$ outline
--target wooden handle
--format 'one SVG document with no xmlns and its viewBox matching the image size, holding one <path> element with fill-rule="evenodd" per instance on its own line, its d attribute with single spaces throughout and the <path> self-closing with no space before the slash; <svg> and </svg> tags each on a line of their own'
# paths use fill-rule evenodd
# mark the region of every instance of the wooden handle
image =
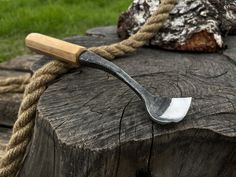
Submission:
<svg viewBox="0 0 236 177">
<path fill-rule="evenodd" d="M 78 60 L 80 55 L 85 51 L 86 51 L 86 48 L 67 42 L 54 38 L 44 35 L 36 33 L 32 33 L 28 35 L 25 40 L 26 46 L 32 50 L 37 52 L 38 53 L 51 56 L 63 61 L 68 62 L 74 64 L 78 64 Z"/>
</svg>

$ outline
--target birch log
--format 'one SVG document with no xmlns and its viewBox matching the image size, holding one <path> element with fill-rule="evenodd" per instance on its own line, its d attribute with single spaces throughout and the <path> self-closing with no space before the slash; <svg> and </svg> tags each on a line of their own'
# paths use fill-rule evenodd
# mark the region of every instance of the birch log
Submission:
<svg viewBox="0 0 236 177">
<path fill-rule="evenodd" d="M 214 52 L 224 47 L 223 36 L 229 34 L 234 34 L 236 30 L 236 1 L 232 0 L 180 0 L 171 13 L 169 20 L 165 24 L 163 28 L 159 32 L 149 43 L 151 45 L 157 46 L 162 48 L 176 50 Z M 118 33 L 121 38 L 126 38 L 130 35 L 136 33 L 145 22 L 149 16 L 153 14 L 157 9 L 160 3 L 160 0 L 134 0 L 127 11 L 121 14 L 118 23 Z"/>
</svg>

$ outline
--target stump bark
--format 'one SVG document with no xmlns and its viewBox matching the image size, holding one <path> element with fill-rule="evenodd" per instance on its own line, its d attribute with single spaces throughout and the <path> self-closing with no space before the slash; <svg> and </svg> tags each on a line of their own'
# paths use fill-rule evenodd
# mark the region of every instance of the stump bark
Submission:
<svg viewBox="0 0 236 177">
<path fill-rule="evenodd" d="M 32 140 L 25 157 L 23 167 L 18 174 L 18 177 L 142 177 L 171 177 L 175 176 L 182 177 L 236 177 L 236 64 L 236 37 L 227 38 L 228 49 L 221 53 L 209 54 L 183 53 L 146 48 L 139 49 L 134 55 L 123 57 L 113 61 L 154 94 L 162 96 L 179 97 L 192 96 L 193 101 L 190 111 L 183 122 L 164 126 L 151 122 L 142 102 L 126 85 L 109 74 L 99 70 L 85 67 L 71 72 L 52 82 L 39 101 L 35 129 Z M 111 28 L 107 27 L 88 31 L 89 36 L 75 36 L 66 40 L 88 47 L 112 43 L 118 40 L 115 36 L 115 31 L 111 32 Z M 34 64 L 34 70 L 50 60 L 45 58 Z"/>
</svg>

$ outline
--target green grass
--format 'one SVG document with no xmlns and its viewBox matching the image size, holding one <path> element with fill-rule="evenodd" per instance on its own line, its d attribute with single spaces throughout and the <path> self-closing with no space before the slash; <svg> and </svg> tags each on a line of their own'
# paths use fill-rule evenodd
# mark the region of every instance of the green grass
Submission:
<svg viewBox="0 0 236 177">
<path fill-rule="evenodd" d="M 28 52 L 24 46 L 24 39 L 27 34 L 31 32 L 37 32 L 53 36 L 59 38 L 80 34 L 82 34 L 89 28 L 100 26 L 116 24 L 119 14 L 123 11 L 125 11 L 132 0 L 0 0 L 0 62 Z"/>
</svg>

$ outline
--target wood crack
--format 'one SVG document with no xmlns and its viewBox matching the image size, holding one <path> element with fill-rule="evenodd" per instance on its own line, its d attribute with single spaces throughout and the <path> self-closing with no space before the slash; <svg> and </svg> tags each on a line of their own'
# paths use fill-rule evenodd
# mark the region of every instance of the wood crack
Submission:
<svg viewBox="0 0 236 177">
<path fill-rule="evenodd" d="M 53 133 L 53 139 L 52 137 L 53 141 L 53 177 L 56 177 L 56 164 L 55 166 L 56 162 L 56 144 L 55 139 L 56 135 L 54 130 Z"/>
<path fill-rule="evenodd" d="M 98 97 L 99 96 L 104 93 L 104 92 L 104 91 L 97 94 L 90 99 L 81 106 L 79 107 L 84 107 L 85 106 L 94 99 Z M 65 119 L 64 119 L 62 123 L 60 123 L 57 127 L 56 125 L 55 130 L 56 130 L 60 127 L 70 119 L 70 117 Z M 101 112 L 97 112 L 91 109 L 90 110 L 91 112 L 95 112 L 99 114 L 103 114 Z"/>
<path fill-rule="evenodd" d="M 228 61 L 232 64 L 236 66 L 236 61 L 227 55 L 227 54 L 224 53 L 222 54 L 227 60 Z"/>
<path fill-rule="evenodd" d="M 151 161 L 153 149 L 154 143 L 154 123 L 152 122 L 151 137 L 151 142 L 149 154 L 147 166 L 147 170 L 150 175 L 151 175 Z"/>
<path fill-rule="evenodd" d="M 0 128 L 6 128 L 10 129 L 14 126 L 8 125 L 6 125 L 0 124 Z"/>
<path fill-rule="evenodd" d="M 31 70 L 27 69 L 13 68 L 9 68 L 1 67 L 0 65 L 0 70 L 11 71 L 20 72 L 24 73 L 28 73 L 32 75 L 33 73 Z"/>
<path fill-rule="evenodd" d="M 211 76 L 198 75 L 192 72 L 189 72 L 191 75 L 202 78 L 207 79 L 213 79 L 218 78 L 227 74 L 229 72 L 227 71 L 226 71 L 222 73 L 217 75 Z"/>
<path fill-rule="evenodd" d="M 178 89 L 180 92 L 180 96 L 183 97 L 183 92 L 179 84 L 180 82 L 180 77 L 178 77 L 178 80 L 176 85 Z"/>
<path fill-rule="evenodd" d="M 176 177 L 180 177 L 183 167 L 183 164 L 181 164 L 180 171 L 179 169 L 178 176 Z"/>
<path fill-rule="evenodd" d="M 181 167 L 178 173 L 178 177 L 180 177 L 183 169 L 184 167 L 185 159 L 189 158 L 188 157 L 189 152 L 190 154 L 190 150 L 189 150 L 192 145 L 193 147 L 194 137 L 197 137 L 197 135 L 199 131 L 199 129 L 196 129 L 193 135 L 193 138 L 190 140 L 189 145 L 187 150 L 182 152 L 183 154 L 183 160 L 181 166 Z"/>
<path fill-rule="evenodd" d="M 87 157 L 88 155 L 87 160 L 86 173 L 86 177 L 89 177 L 89 168 L 90 162 L 89 164 L 90 160 L 90 155 L 88 151 Z"/>
<path fill-rule="evenodd" d="M 228 169 L 228 165 L 231 164 L 235 163 L 233 161 L 234 156 L 235 158 L 236 150 L 236 146 L 234 146 L 229 154 L 225 157 L 224 162 L 223 164 L 222 162 L 222 165 L 218 172 L 217 177 L 223 177 L 228 175 L 226 174 L 224 174 L 227 169 Z"/>
<path fill-rule="evenodd" d="M 121 118 L 120 116 L 119 128 L 118 147 L 118 157 L 117 162 L 116 173 L 116 177 L 118 177 L 119 168 L 120 164 L 121 152 L 121 138 L 122 122 L 123 118 L 126 110 L 129 105 L 134 97 L 132 97 L 124 107 L 122 111 Z"/>
</svg>

